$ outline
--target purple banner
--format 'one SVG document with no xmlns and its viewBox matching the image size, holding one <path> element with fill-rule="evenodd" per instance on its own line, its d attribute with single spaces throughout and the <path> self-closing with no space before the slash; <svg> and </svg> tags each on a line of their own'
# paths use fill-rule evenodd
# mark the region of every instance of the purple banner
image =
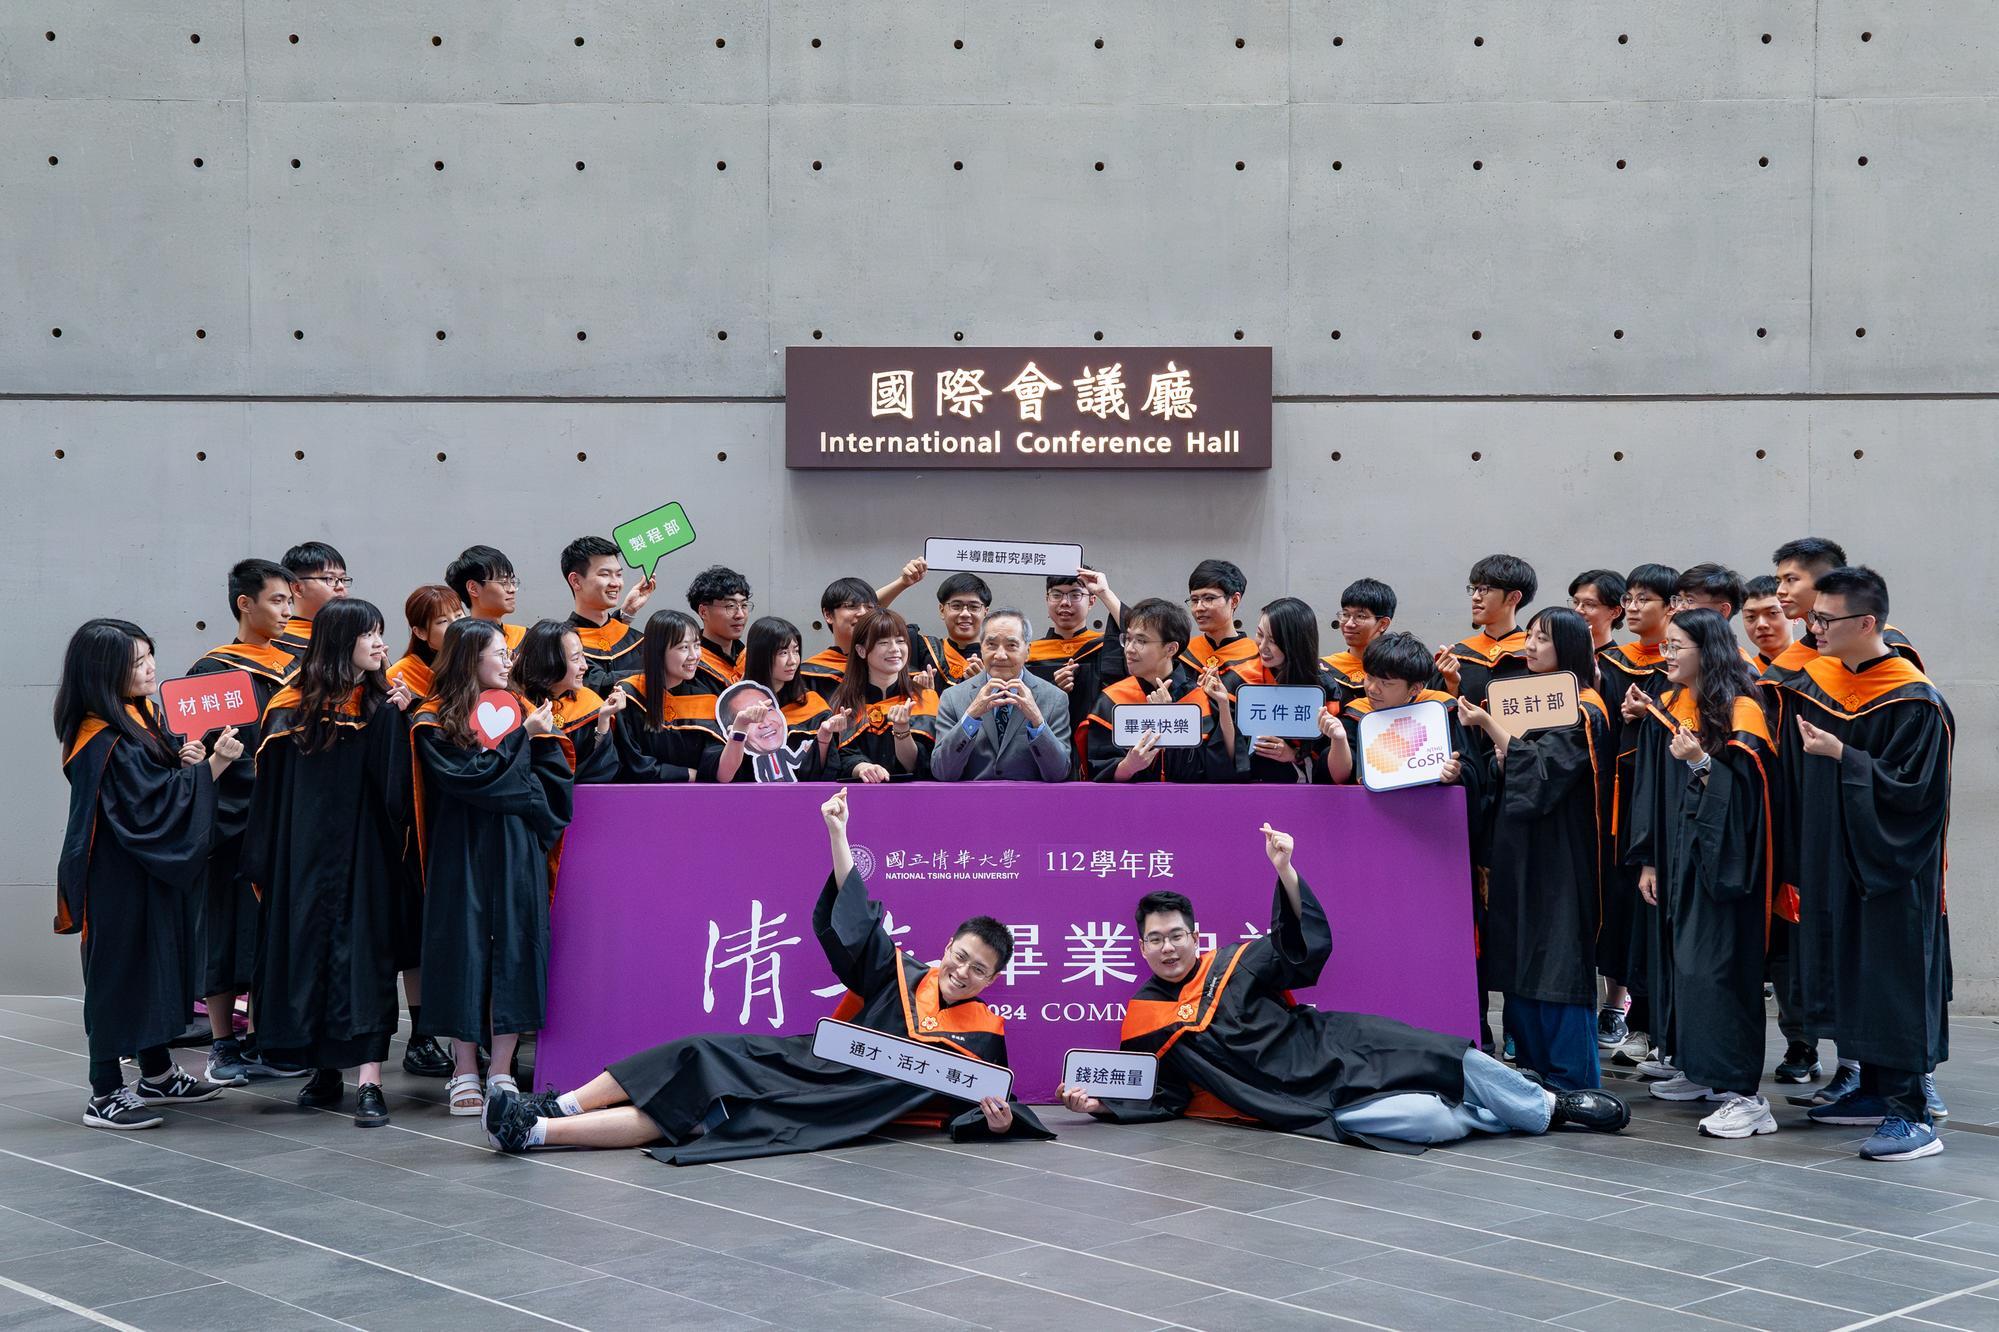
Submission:
<svg viewBox="0 0 1999 1332">
<path fill-rule="evenodd" d="M 1265 821 L 1297 838 L 1295 862 L 1326 908 L 1335 944 L 1321 983 L 1296 996 L 1321 1008 L 1381 1013 L 1423 1027 L 1476 1038 L 1476 993 L 1462 790 L 1453 785 L 1373 796 L 1357 787 L 982 784 L 850 787 L 850 840 L 871 894 L 887 908 L 898 945 L 927 962 L 940 955 L 955 925 L 970 914 L 991 913 L 1012 927 L 1017 945 L 1010 967 L 982 996 L 1005 1016 L 1017 1096 L 1050 1101 L 1068 1048 L 1115 1048 L 1124 1005 L 1147 974 L 1131 917 L 1139 895 L 1173 888 L 1194 900 L 1206 948 L 1267 930 L 1274 883 L 1257 828 Z M 552 912 L 549 1010 L 535 1065 L 536 1086 L 573 1089 L 622 1056 L 701 1031 L 805 1035 L 842 995 L 811 930 L 812 909 L 829 869 L 826 838 L 818 810 L 830 786 L 579 786 Z"/>
</svg>

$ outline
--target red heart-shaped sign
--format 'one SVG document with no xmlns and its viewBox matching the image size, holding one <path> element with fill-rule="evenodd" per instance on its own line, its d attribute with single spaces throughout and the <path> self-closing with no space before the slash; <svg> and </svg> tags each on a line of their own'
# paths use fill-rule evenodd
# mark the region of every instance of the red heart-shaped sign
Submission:
<svg viewBox="0 0 1999 1332">
<path fill-rule="evenodd" d="M 474 706 L 470 719 L 471 729 L 483 747 L 490 750 L 496 748 L 505 737 L 522 724 L 522 709 L 518 697 L 506 690 L 496 689 L 483 692 Z"/>
</svg>

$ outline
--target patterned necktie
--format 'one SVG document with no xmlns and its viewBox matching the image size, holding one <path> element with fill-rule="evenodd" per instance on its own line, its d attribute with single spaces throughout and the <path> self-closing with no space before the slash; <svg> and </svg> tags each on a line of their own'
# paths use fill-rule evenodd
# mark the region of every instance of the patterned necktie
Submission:
<svg viewBox="0 0 1999 1332">
<path fill-rule="evenodd" d="M 996 748 L 1003 750 L 1014 709 L 1012 705 L 1003 705 L 995 708 L 995 726 Z"/>
</svg>

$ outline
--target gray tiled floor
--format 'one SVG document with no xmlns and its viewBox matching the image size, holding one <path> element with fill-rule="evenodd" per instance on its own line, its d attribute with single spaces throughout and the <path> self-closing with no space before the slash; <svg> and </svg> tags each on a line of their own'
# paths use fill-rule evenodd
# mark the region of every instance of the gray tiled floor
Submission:
<svg viewBox="0 0 1999 1332">
<path fill-rule="evenodd" d="M 837 1152 L 676 1170 L 633 1153 L 496 1156 L 472 1122 L 443 1114 L 440 1085 L 390 1073 L 391 1127 L 360 1133 L 342 1114 L 296 1110 L 293 1084 L 262 1084 L 174 1115 L 160 1131 L 114 1136 L 78 1123 L 84 1077 L 80 1008 L 75 999 L 0 997 L 0 1329 L 103 1327 L 177 1328 L 729 1328 L 1293 1328 L 1560 1328 L 1596 1332 L 1727 1327 L 1999 1329 L 1999 1023 L 1959 1017 L 1941 1084 L 1954 1112 L 1943 1156 L 1904 1165 L 1868 1166 L 1851 1155 L 1860 1132 L 1811 1128 L 1780 1102 L 1780 1134 L 1737 1144 L 1699 1138 L 1697 1108 L 1653 1102 L 1633 1083 L 1636 1123 L 1619 1138 L 1488 1139 L 1408 1158 L 1200 1123 L 1118 1129 L 1047 1111 L 1059 1142 L 973 1149 L 930 1138 L 880 1138 Z"/>
</svg>

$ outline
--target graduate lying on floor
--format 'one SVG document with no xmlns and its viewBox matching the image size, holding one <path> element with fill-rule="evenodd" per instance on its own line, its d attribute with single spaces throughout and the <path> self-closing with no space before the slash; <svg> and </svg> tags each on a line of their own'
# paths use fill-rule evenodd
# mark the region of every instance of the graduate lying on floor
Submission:
<svg viewBox="0 0 1999 1332">
<path fill-rule="evenodd" d="M 1186 1115 L 1257 1125 L 1402 1153 L 1484 1132 L 1542 1133 L 1563 1126 L 1614 1133 L 1630 1121 L 1626 1105 L 1600 1088 L 1553 1092 L 1479 1051 L 1471 1042 L 1369 1014 L 1321 1011 L 1293 1004 L 1288 990 L 1316 983 L 1333 950 L 1329 926 L 1320 903 L 1292 866 L 1293 838 L 1264 824 L 1265 851 L 1278 876 L 1269 934 L 1202 954 L 1192 905 L 1182 894 L 1155 891 L 1140 899 L 1136 914 L 1143 954 L 1154 975 L 1127 1005 L 1121 1046 L 1160 1058 L 1156 1090 L 1150 1102 L 1097 1099 L 1078 1087 L 1059 1089 L 1065 1107 L 1110 1122 L 1142 1124 Z"/>
<path fill-rule="evenodd" d="M 812 1034 L 778 1038 L 719 1033 L 666 1043 L 623 1060 L 575 1092 L 526 1096 L 503 1090 L 489 1092 L 484 1123 L 495 1145 L 511 1153 L 546 1147 L 651 1147 L 648 1154 L 671 1164 L 692 1164 L 815 1150 L 849 1144 L 898 1121 L 942 1128 L 956 1141 L 1002 1137 L 1053 1138 L 1025 1105 L 991 1096 L 971 1106 L 920 1087 L 815 1057 Z M 814 909 L 814 929 L 836 976 L 850 990 L 835 1016 L 848 1022 L 999 1066 L 1007 1064 L 1003 1019 L 977 997 L 1007 965 L 1013 946 L 1008 928 L 990 916 L 975 916 L 956 927 L 939 963 L 926 966 L 896 949 L 883 928 L 883 907 L 870 899 L 853 861 L 847 834 L 847 792 L 843 787 L 820 808 L 830 837 L 832 871 Z"/>
</svg>

